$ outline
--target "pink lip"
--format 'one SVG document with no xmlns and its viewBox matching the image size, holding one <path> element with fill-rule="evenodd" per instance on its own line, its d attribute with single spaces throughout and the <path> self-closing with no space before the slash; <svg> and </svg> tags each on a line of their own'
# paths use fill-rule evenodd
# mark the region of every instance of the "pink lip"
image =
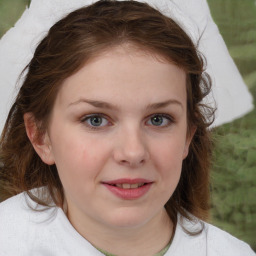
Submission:
<svg viewBox="0 0 256 256">
<path fill-rule="evenodd" d="M 146 194 L 149 190 L 151 186 L 153 183 L 152 181 L 144 179 L 130 179 L 124 178 L 126 179 L 120 179 L 103 182 L 102 183 L 108 190 L 118 197 L 122 199 L 129 200 L 134 200 L 139 198 Z M 125 189 L 117 187 L 118 186 L 112 186 L 115 184 L 135 184 L 137 183 L 145 183 L 143 186 L 136 188 Z"/>
</svg>

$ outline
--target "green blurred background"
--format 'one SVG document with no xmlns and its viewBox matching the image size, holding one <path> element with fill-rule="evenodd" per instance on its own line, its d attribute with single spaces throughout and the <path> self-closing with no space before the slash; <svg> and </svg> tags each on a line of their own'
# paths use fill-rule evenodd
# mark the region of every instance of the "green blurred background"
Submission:
<svg viewBox="0 0 256 256">
<path fill-rule="evenodd" d="M 256 109 L 255 109 L 247 115 L 231 123 L 219 127 L 214 130 L 215 149 L 214 154 L 214 164 L 212 172 L 212 206 L 211 213 L 212 217 L 211 222 L 217 226 L 227 231 L 250 244 L 252 248 L 256 251 L 256 127 Z M 256 0 L 208 0 L 212 15 L 228 47 L 230 53 L 237 65 L 245 81 L 255 100 L 256 98 Z M 0 37 L 13 25 L 20 16 L 29 2 L 28 0 L 0 0 Z"/>
</svg>

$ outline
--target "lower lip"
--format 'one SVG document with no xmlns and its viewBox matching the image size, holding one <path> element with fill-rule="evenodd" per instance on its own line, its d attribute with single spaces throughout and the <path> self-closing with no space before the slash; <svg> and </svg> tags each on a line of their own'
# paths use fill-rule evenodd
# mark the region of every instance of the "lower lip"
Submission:
<svg viewBox="0 0 256 256">
<path fill-rule="evenodd" d="M 133 200 L 138 199 L 145 195 L 149 190 L 152 184 L 153 183 L 147 183 L 147 184 L 137 188 L 125 189 L 114 186 L 107 184 L 103 184 L 108 190 L 118 197 L 127 200 Z"/>
</svg>

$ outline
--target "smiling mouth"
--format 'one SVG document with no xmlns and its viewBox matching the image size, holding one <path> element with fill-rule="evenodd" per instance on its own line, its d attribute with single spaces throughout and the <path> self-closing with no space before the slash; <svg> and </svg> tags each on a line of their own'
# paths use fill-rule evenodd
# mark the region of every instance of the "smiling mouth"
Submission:
<svg viewBox="0 0 256 256">
<path fill-rule="evenodd" d="M 109 185 L 124 189 L 134 189 L 139 188 L 146 184 L 147 183 L 136 183 L 132 184 L 126 183 L 118 183 L 116 184 L 109 184 Z"/>
<path fill-rule="evenodd" d="M 134 179 L 125 178 L 123 179 L 119 179 L 108 181 L 102 182 L 102 183 L 111 193 L 120 198 L 123 200 L 135 200 L 143 197 L 151 188 L 154 182 L 154 181 L 146 179 L 140 179 L 142 178 Z"/>
<path fill-rule="evenodd" d="M 138 199 L 144 196 L 150 189 L 154 182 L 150 180 L 142 179 L 116 179 L 118 180 L 107 181 L 102 183 L 111 193 L 120 198 L 126 200 L 133 200 Z"/>
</svg>

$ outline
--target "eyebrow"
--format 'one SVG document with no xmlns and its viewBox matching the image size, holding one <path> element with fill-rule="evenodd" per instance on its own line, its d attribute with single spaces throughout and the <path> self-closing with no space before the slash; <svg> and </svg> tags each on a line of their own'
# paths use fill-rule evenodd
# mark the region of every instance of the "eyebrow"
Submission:
<svg viewBox="0 0 256 256">
<path fill-rule="evenodd" d="M 87 103 L 97 108 L 103 108 L 107 109 L 116 110 L 117 108 L 117 106 L 111 104 L 103 101 L 92 100 L 83 98 L 82 98 L 78 100 L 69 104 L 68 107 L 71 106 L 76 105 L 82 103 Z"/>
<path fill-rule="evenodd" d="M 87 103 L 97 108 L 101 108 L 113 110 L 117 110 L 118 108 L 117 106 L 107 102 L 101 101 L 93 100 L 82 98 L 78 100 L 69 104 L 68 107 L 82 103 Z M 173 99 L 169 99 L 171 100 L 166 100 L 166 101 L 149 104 L 146 108 L 146 110 L 152 110 L 166 107 L 167 106 L 172 104 L 176 104 L 180 106 L 183 110 L 183 106 L 181 102 L 177 100 Z"/>
<path fill-rule="evenodd" d="M 183 106 L 181 102 L 177 100 L 173 99 L 169 99 L 171 100 L 167 100 L 162 102 L 150 104 L 145 108 L 148 110 L 152 110 L 166 107 L 167 106 L 173 104 L 175 104 L 179 105 L 183 110 Z"/>
</svg>

